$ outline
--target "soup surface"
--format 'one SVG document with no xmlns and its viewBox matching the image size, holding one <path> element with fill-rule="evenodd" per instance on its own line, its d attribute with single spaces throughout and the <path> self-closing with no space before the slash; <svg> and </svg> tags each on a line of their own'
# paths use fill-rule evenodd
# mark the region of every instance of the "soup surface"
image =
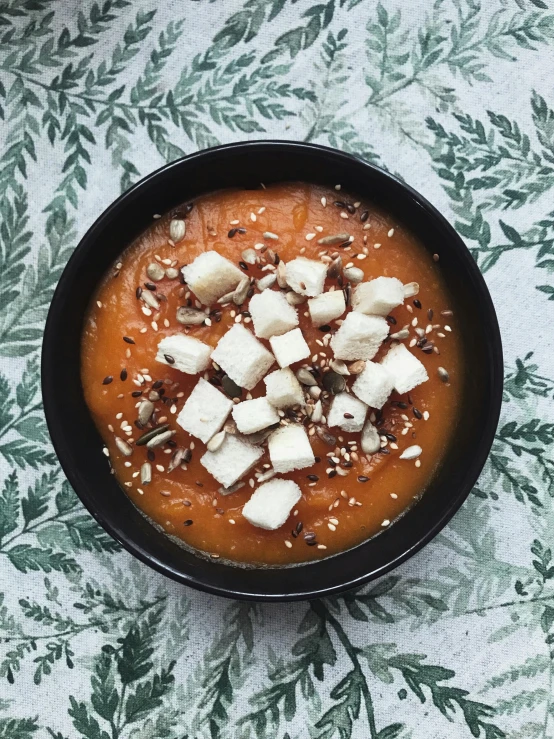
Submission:
<svg viewBox="0 0 554 739">
<path fill-rule="evenodd" d="M 386 528 L 424 492 L 451 439 L 459 410 L 461 390 L 461 349 L 438 258 L 429 254 L 402 225 L 368 203 L 360 203 L 337 189 L 293 182 L 252 191 L 224 191 L 204 196 L 162 217 L 155 216 L 151 228 L 125 250 L 98 288 L 85 321 L 82 345 L 82 379 L 86 400 L 105 443 L 105 453 L 117 479 L 131 500 L 167 532 L 208 556 L 248 563 L 281 565 L 319 559 L 351 547 Z M 425 365 L 429 379 L 403 395 L 393 392 L 381 410 L 370 415 L 381 437 L 379 453 L 365 455 L 360 446 L 360 433 L 349 433 L 309 421 L 302 409 L 280 411 L 281 424 L 303 421 L 316 459 L 315 465 L 279 476 L 297 482 L 302 494 L 284 525 L 274 531 L 253 526 L 241 513 L 244 505 L 258 486 L 258 477 L 272 468 L 267 451 L 243 478 L 244 485 L 230 494 L 219 493 L 221 486 L 199 462 L 207 446 L 178 426 L 177 416 L 201 376 L 221 389 L 221 374 L 211 364 L 206 372 L 191 376 L 155 359 L 160 339 L 183 332 L 213 346 L 237 322 L 252 330 L 248 304 L 213 304 L 207 312 L 208 325 L 183 326 L 175 318 L 179 306 L 195 306 L 195 297 L 184 282 L 179 269 L 210 249 L 229 259 L 248 276 L 259 279 L 277 270 L 276 263 L 302 256 L 330 264 L 340 255 L 344 275 L 327 277 L 325 289 L 347 287 L 353 267 L 363 270 L 364 282 L 383 275 L 419 285 L 419 291 L 407 297 L 387 318 L 392 333 L 404 330 L 399 340 Z M 340 326 L 340 319 L 320 328 L 312 326 L 306 303 L 297 305 L 300 328 L 312 355 L 291 365 L 291 370 L 316 367 L 325 417 L 331 399 L 321 381 L 333 355 L 328 342 Z M 163 423 L 175 432 L 167 444 L 150 449 L 135 442 L 148 430 Z M 146 424 L 136 423 L 139 405 L 148 397 L 154 404 L 154 414 Z M 322 238 L 339 233 L 349 234 L 350 242 L 332 245 L 318 244 Z M 265 395 L 263 380 L 249 393 L 243 389 L 240 400 Z M 400 459 L 403 450 L 417 445 L 422 449 L 416 458 Z M 373 361 L 378 362 L 395 342 L 387 339 Z M 141 467 L 149 461 L 151 481 L 141 483 Z M 304 386 L 305 398 L 313 409 L 317 393 Z M 179 224 L 183 219 L 187 225 L 184 239 Z M 349 387 L 357 375 L 344 377 Z M 181 461 L 172 469 L 177 450 Z"/>
</svg>

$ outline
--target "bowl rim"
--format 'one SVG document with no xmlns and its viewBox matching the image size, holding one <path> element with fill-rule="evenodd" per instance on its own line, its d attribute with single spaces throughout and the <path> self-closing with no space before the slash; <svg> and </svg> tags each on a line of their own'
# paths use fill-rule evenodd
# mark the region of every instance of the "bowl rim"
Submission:
<svg viewBox="0 0 554 739">
<path fill-rule="evenodd" d="M 123 193 L 102 212 L 81 238 L 65 267 L 56 287 L 48 312 L 43 335 L 41 363 L 41 386 L 45 418 L 54 449 L 64 473 L 84 506 L 100 525 L 133 556 L 170 579 L 208 593 L 234 599 L 267 602 L 299 601 L 333 595 L 358 587 L 391 571 L 414 555 L 434 538 L 450 520 L 468 497 L 482 470 L 490 451 L 501 412 L 503 385 L 503 355 L 500 329 L 494 304 L 483 276 L 461 237 L 440 211 L 415 189 L 388 171 L 355 155 L 322 145 L 291 140 L 263 139 L 229 143 L 195 152 L 164 165 L 144 177 Z M 389 180 L 399 188 L 448 234 L 477 287 L 487 329 L 490 348 L 490 362 L 486 369 L 491 379 L 492 392 L 489 398 L 489 412 L 485 425 L 480 427 L 480 441 L 477 452 L 470 461 L 465 481 L 450 498 L 442 513 L 413 544 L 377 568 L 368 563 L 368 571 L 359 576 L 345 576 L 341 583 L 322 587 L 309 587 L 289 593 L 283 592 L 275 593 L 244 591 L 231 585 L 224 587 L 207 582 L 162 561 L 105 517 L 99 513 L 89 492 L 81 489 L 75 470 L 66 456 L 63 421 L 56 413 L 57 407 L 54 400 L 52 372 L 56 362 L 51 345 L 61 317 L 65 290 L 74 277 L 75 268 L 83 259 L 83 254 L 95 242 L 97 235 L 124 204 L 133 200 L 143 191 L 152 187 L 159 178 L 196 160 L 216 157 L 226 152 L 241 150 L 250 156 L 256 151 L 277 151 L 281 149 L 290 151 L 308 150 L 323 157 L 331 157 L 348 165 L 364 166 L 374 176 Z M 322 559 L 298 564 L 298 568 L 320 565 L 342 553 Z M 362 547 L 375 536 L 353 547 Z M 209 564 L 219 568 L 221 564 L 216 560 Z"/>
</svg>

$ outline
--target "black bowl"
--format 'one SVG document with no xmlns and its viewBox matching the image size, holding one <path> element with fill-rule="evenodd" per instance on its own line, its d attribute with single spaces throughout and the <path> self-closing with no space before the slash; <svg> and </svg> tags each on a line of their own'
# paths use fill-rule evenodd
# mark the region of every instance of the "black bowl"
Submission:
<svg viewBox="0 0 554 739">
<path fill-rule="evenodd" d="M 232 144 L 196 153 L 166 166 L 141 181 L 112 204 L 86 233 L 64 270 L 51 305 L 45 329 L 42 358 L 42 386 L 46 418 L 56 453 L 72 486 L 95 519 L 131 553 L 160 572 L 180 582 L 205 591 L 233 598 L 272 601 L 294 600 L 324 596 L 358 586 L 391 570 L 428 543 L 445 525 L 466 498 L 481 472 L 492 443 L 501 405 L 503 368 L 501 341 L 496 315 L 487 287 L 464 243 L 437 210 L 419 194 L 385 171 L 349 155 L 324 147 L 292 142 L 264 141 Z M 392 526 L 375 537 L 347 551 L 317 562 L 281 568 L 245 568 L 206 559 L 187 551 L 154 527 L 134 506 L 113 478 L 101 453 L 102 441 L 85 403 L 80 377 L 80 343 L 84 314 L 98 282 L 121 251 L 152 223 L 152 213 L 162 213 L 197 195 L 227 187 L 257 188 L 260 184 L 289 180 L 333 185 L 339 181 L 346 190 L 362 195 L 389 211 L 421 240 L 428 252 L 440 254 L 440 266 L 450 292 L 467 359 L 462 413 L 443 461 L 420 501 Z"/>
</svg>

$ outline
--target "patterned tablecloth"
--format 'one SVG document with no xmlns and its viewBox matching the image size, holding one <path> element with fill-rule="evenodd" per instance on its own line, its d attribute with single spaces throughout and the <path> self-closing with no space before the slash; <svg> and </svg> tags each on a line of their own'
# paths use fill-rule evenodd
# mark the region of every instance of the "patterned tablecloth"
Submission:
<svg viewBox="0 0 554 739">
<path fill-rule="evenodd" d="M 524 739 L 554 737 L 553 673 L 554 609 L 553 313 L 554 302 L 554 2 L 550 0 L 381 0 L 205 0 L 178 2 L 143 0 L 1 0 L 0 5 L 0 357 L 0 737 L 8 739 L 205 739 L 226 738 L 455 739 L 469 737 Z M 165 162 L 219 142 L 268 137 L 320 142 L 353 152 L 398 174 L 430 199 L 455 224 L 484 273 L 499 313 L 506 358 L 504 408 L 494 447 L 480 481 L 459 514 L 431 545 L 391 575 L 344 598 L 268 607 L 230 602 L 182 588 L 131 559 L 93 522 L 63 478 L 50 444 L 41 409 L 39 362 L 42 327 L 55 284 L 79 237 L 120 192 Z"/>
</svg>

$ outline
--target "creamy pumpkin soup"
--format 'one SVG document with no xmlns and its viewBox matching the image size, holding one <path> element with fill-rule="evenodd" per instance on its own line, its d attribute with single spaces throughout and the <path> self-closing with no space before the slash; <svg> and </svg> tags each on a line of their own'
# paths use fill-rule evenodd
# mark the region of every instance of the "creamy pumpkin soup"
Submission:
<svg viewBox="0 0 554 739">
<path fill-rule="evenodd" d="M 120 485 L 136 506 L 172 536 L 209 557 L 254 564 L 283 565 L 322 558 L 351 547 L 385 529 L 425 491 L 450 442 L 459 410 L 461 390 L 461 350 L 450 300 L 441 276 L 439 255 L 430 255 L 402 224 L 374 206 L 344 194 L 341 188 L 292 183 L 251 190 L 218 191 L 153 219 L 152 226 L 124 251 L 99 287 L 85 321 L 82 344 L 82 378 L 86 400 L 105 444 L 104 453 Z"/>
</svg>

